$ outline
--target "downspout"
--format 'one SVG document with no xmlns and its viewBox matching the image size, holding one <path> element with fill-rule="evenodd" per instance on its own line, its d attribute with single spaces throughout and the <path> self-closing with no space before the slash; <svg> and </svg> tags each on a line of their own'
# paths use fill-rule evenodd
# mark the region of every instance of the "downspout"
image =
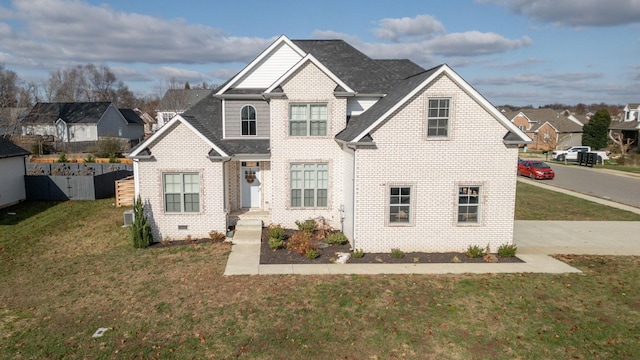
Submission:
<svg viewBox="0 0 640 360">
<path fill-rule="evenodd" d="M 356 146 L 351 147 L 347 142 L 346 147 L 353 150 L 353 157 L 352 192 L 352 222 L 353 220 L 352 227 L 353 230 L 352 249 L 350 250 L 355 251 L 356 249 L 356 223 L 357 225 L 356 216 L 356 182 L 357 176 L 356 178 L 357 173 L 356 166 Z"/>
</svg>

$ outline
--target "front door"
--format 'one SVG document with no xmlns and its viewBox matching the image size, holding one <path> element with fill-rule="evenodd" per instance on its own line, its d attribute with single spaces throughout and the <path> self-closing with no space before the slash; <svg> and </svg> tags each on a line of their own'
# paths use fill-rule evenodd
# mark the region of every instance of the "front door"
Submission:
<svg viewBox="0 0 640 360">
<path fill-rule="evenodd" d="M 241 200 L 242 208 L 259 208 L 261 203 L 260 194 L 260 187 L 261 183 L 259 162 L 242 162 L 240 177 L 241 185 Z"/>
</svg>

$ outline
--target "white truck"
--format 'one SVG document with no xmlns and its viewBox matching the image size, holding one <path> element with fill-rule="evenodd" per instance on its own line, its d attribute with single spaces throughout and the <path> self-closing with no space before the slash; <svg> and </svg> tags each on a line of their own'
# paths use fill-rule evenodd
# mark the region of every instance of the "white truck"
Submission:
<svg viewBox="0 0 640 360">
<path fill-rule="evenodd" d="M 592 151 L 589 146 L 573 146 L 565 150 L 553 150 L 551 157 L 552 159 L 558 161 L 578 161 L 578 153 L 583 152 L 597 153 L 597 162 L 601 163 L 605 160 L 609 160 L 609 151 Z"/>
</svg>

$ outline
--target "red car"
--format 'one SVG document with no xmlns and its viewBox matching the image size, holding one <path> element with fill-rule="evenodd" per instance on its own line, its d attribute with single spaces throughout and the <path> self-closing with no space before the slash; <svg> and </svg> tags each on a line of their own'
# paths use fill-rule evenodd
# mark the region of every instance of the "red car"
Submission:
<svg viewBox="0 0 640 360">
<path fill-rule="evenodd" d="M 533 179 L 554 179 L 555 174 L 549 165 L 542 161 L 532 160 L 524 160 L 518 159 L 518 168 L 517 172 L 518 176 L 527 176 Z"/>
</svg>

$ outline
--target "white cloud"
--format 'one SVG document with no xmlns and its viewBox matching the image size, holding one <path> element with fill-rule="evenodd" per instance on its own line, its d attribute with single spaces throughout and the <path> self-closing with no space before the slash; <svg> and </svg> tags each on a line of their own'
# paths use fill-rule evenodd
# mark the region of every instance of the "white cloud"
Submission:
<svg viewBox="0 0 640 360">
<path fill-rule="evenodd" d="M 152 74 L 163 80 L 167 81 L 175 79 L 179 82 L 190 81 L 203 81 L 204 77 L 200 72 L 192 70 L 181 69 L 179 68 L 167 66 L 163 66 L 161 67 L 148 70 Z"/>
<path fill-rule="evenodd" d="M 445 29 L 442 23 L 430 15 L 418 15 L 413 18 L 406 17 L 400 18 L 388 18 L 384 19 L 379 22 L 379 28 L 373 30 L 374 35 L 380 39 L 395 41 L 400 41 L 404 38 L 410 38 L 427 39 L 445 33 Z"/>
<path fill-rule="evenodd" d="M 107 6 L 95 6 L 79 1 L 55 0 L 14 0 L 14 15 L 23 22 L 27 31 L 0 38 L 0 48 L 9 49 L 18 57 L 42 57 L 45 53 L 48 60 L 72 60 L 82 62 L 99 62 L 110 61 L 114 62 L 175 63 L 193 64 L 219 62 L 249 61 L 271 43 L 273 39 L 250 37 L 226 37 L 222 30 L 206 26 L 189 24 L 183 19 L 164 19 L 140 14 L 119 12 Z"/>
<path fill-rule="evenodd" d="M 475 0 L 480 3 L 491 3 L 507 7 L 513 12 L 525 16 L 532 18 L 538 21 L 576 27 L 591 26 L 612 26 L 636 23 L 640 23 L 640 0 L 560 0 Z"/>
</svg>

